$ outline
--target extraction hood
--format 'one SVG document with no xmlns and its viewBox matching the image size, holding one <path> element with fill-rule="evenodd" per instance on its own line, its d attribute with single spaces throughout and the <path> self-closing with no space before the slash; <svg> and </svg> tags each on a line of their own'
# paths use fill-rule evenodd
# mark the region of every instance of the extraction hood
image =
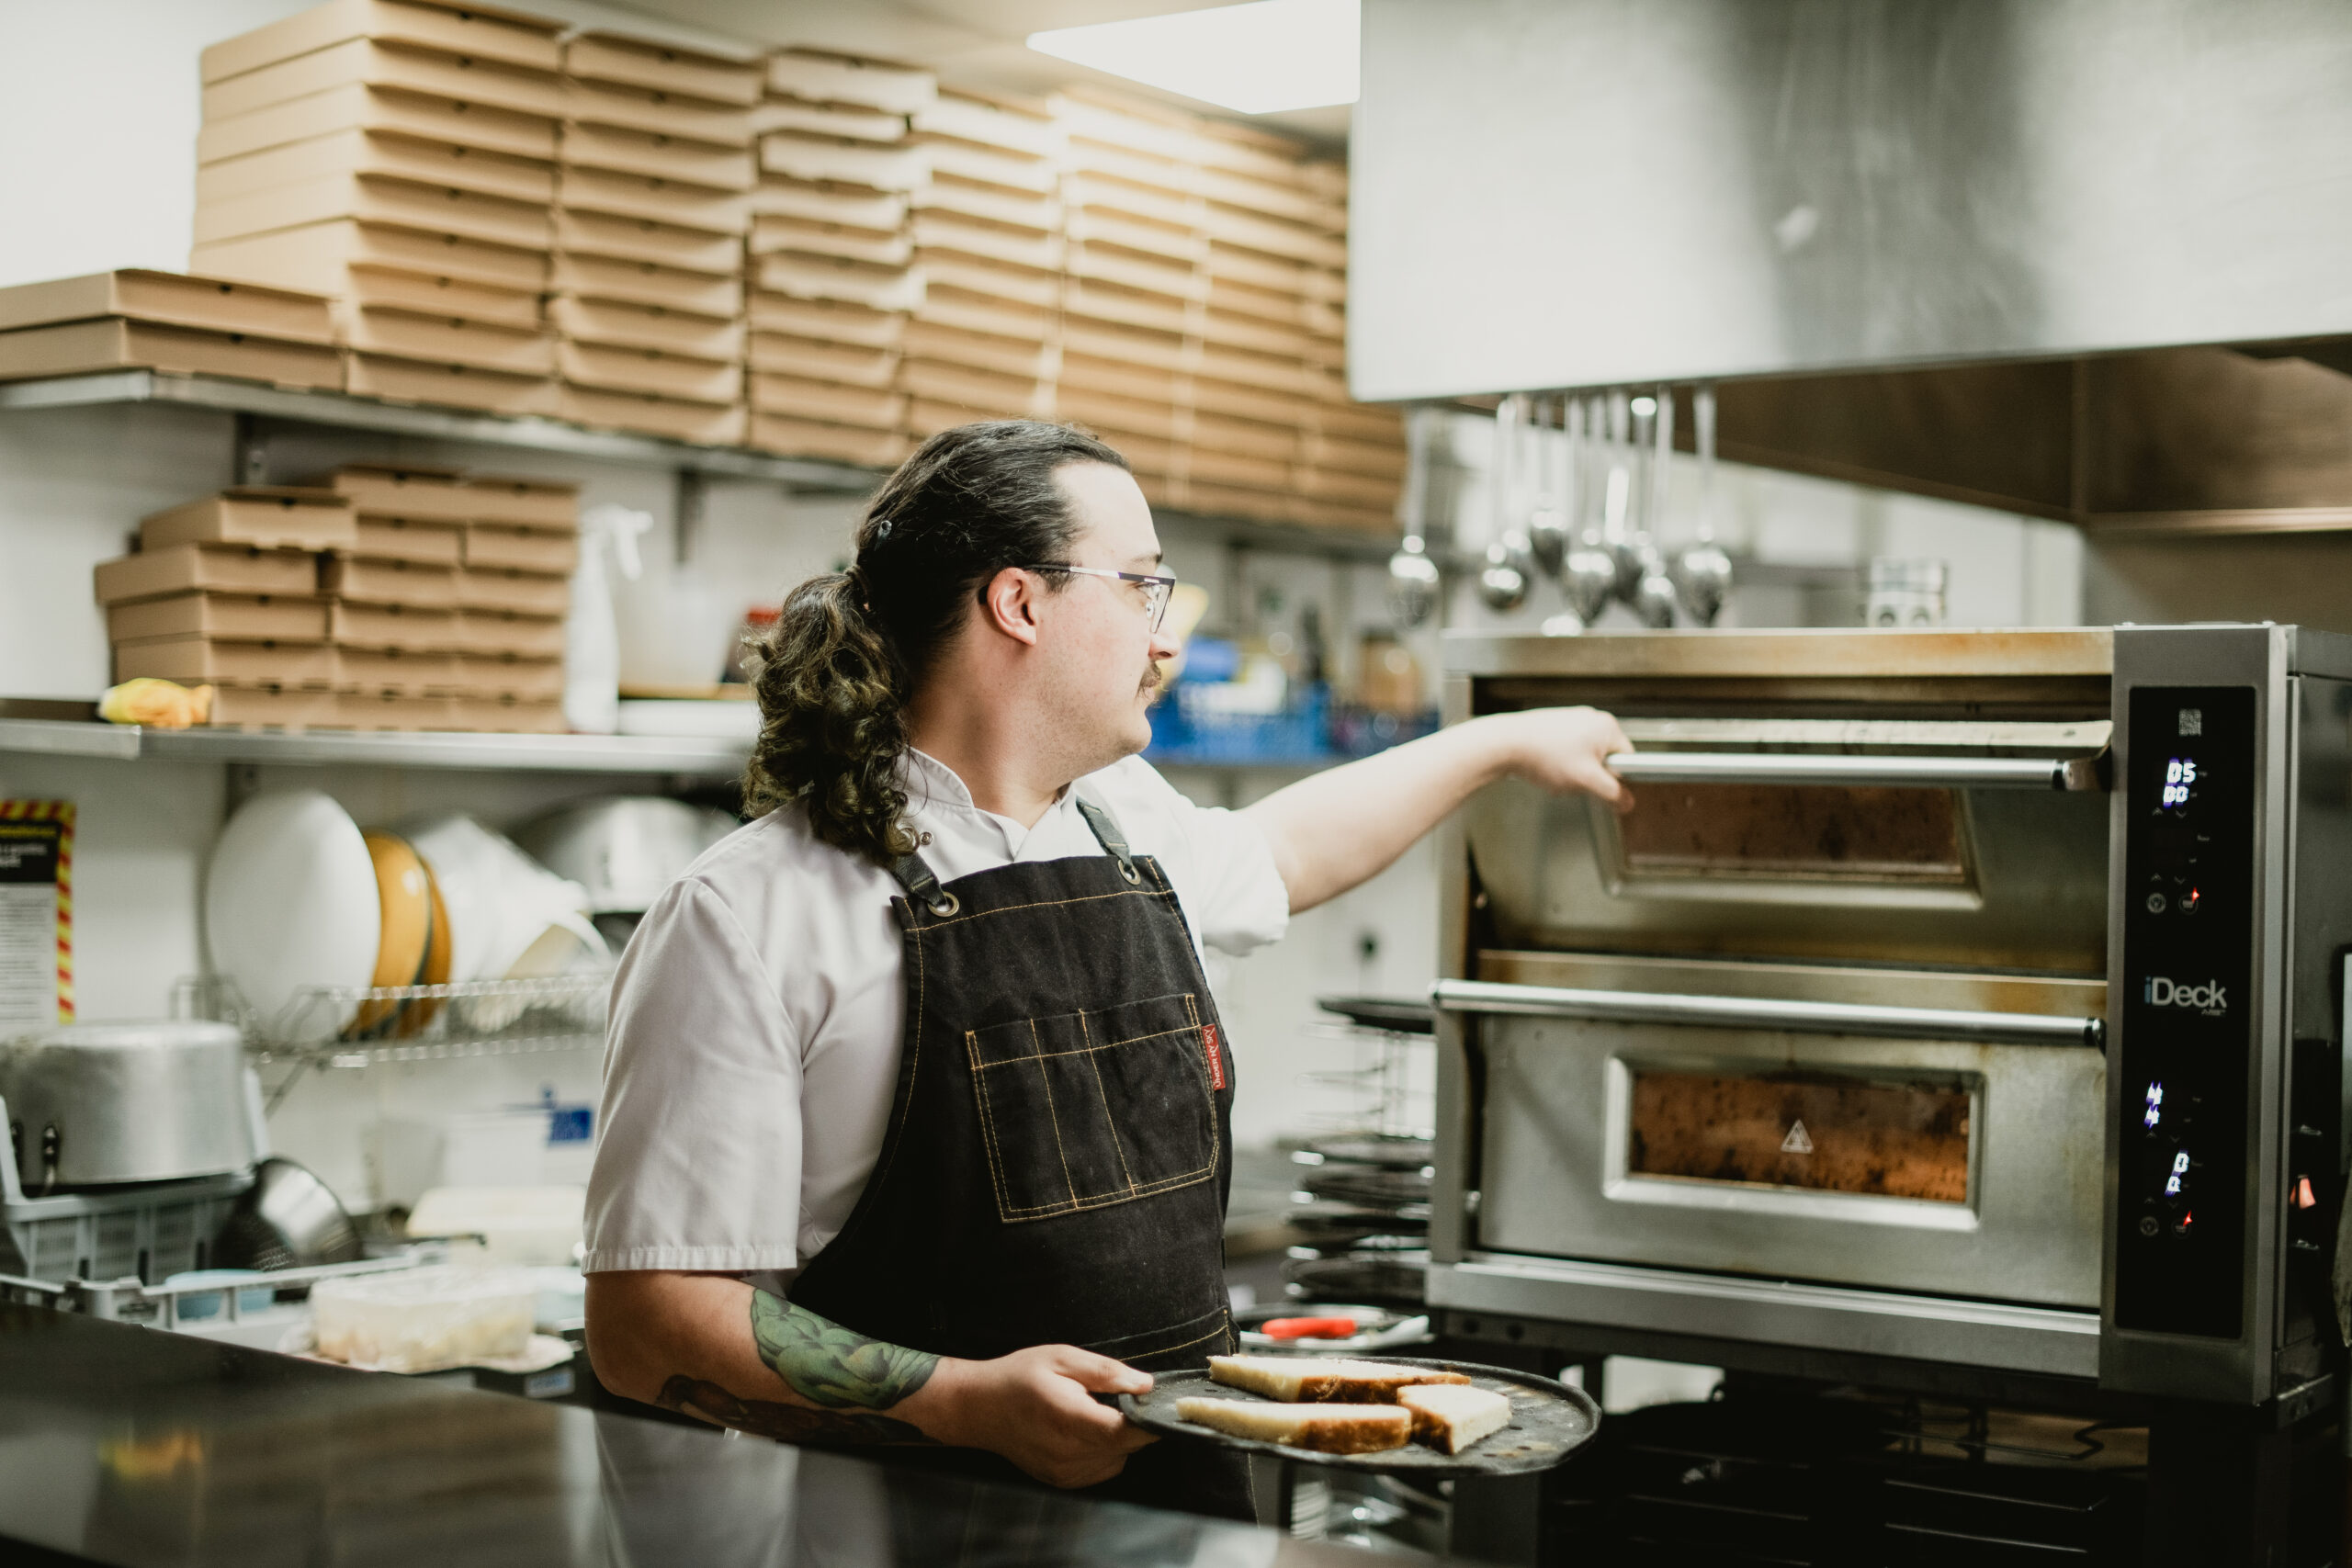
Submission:
<svg viewBox="0 0 2352 1568">
<path fill-rule="evenodd" d="M 1724 456 L 2133 533 L 2352 528 L 2352 6 L 2320 0 L 1363 0 L 1363 95 L 1353 119 L 1349 361 L 1355 395 L 1379 400 L 1717 380 Z"/>
</svg>

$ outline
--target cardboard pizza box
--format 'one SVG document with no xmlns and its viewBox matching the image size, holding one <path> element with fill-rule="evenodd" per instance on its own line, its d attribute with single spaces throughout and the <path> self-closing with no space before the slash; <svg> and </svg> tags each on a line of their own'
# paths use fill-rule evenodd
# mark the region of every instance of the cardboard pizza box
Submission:
<svg viewBox="0 0 2352 1568">
<path fill-rule="evenodd" d="M 741 238 L 638 218 L 628 218 L 560 207 L 555 209 L 552 229 L 554 248 L 567 254 L 589 254 L 729 278 L 741 273 Z"/>
<path fill-rule="evenodd" d="M 563 128 L 561 158 L 566 168 L 589 168 L 673 179 L 716 190 L 750 192 L 758 180 L 755 157 L 751 148 L 681 141 L 666 134 L 575 120 Z"/>
<path fill-rule="evenodd" d="M 315 595 L 235 594 L 198 591 L 111 605 L 107 611 L 108 637 L 113 641 L 197 636 L 247 640 L 322 641 L 328 636 L 328 605 Z"/>
<path fill-rule="evenodd" d="M 742 309 L 743 285 L 739 272 L 722 276 L 666 266 L 660 263 L 560 251 L 551 263 L 548 288 L 558 296 L 578 296 L 662 307 L 710 317 L 730 318 Z"/>
<path fill-rule="evenodd" d="M 353 293 L 354 268 L 371 267 L 537 295 L 548 283 L 549 259 L 546 250 L 493 243 L 442 231 L 347 220 L 334 220 L 196 245 L 191 252 L 192 265 L 209 272 L 338 296 Z"/>
<path fill-rule="evenodd" d="M 367 174 L 344 173 L 199 204 L 195 213 L 194 234 L 197 245 L 342 220 L 386 224 L 527 250 L 547 248 L 550 240 L 549 212 L 544 201 L 517 201 L 453 186 Z"/>
<path fill-rule="evenodd" d="M 435 404 L 512 416 L 547 414 L 555 408 L 555 383 L 547 378 L 514 374 L 476 367 L 352 351 L 345 386 L 350 393 L 394 401 Z"/>
<path fill-rule="evenodd" d="M 335 726 L 338 721 L 338 697 L 332 690 L 243 683 L 216 683 L 209 726 L 215 728 L 249 729 L 279 728 L 290 730 Z"/>
<path fill-rule="evenodd" d="M 512 570 L 568 576 L 577 564 L 578 542 L 575 533 L 545 531 L 501 524 L 474 522 L 464 528 L 464 565 L 472 570 Z"/>
<path fill-rule="evenodd" d="M 337 389 L 343 385 L 343 359 L 336 349 L 318 343 L 300 343 L 239 333 L 209 332 L 115 317 L 0 333 L 0 380 L 24 379 L 128 368 L 148 368 L 178 374 L 204 374 L 309 389 Z"/>
<path fill-rule="evenodd" d="M 451 608 L 456 604 L 457 568 L 391 560 L 363 559 L 350 557 L 322 557 L 322 589 L 337 596 L 372 604 L 413 605 L 422 608 Z"/>
<path fill-rule="evenodd" d="M 236 116 L 208 119 L 198 132 L 198 159 L 200 167 L 286 145 L 351 130 L 397 133 L 536 161 L 551 161 L 557 154 L 559 121 L 548 116 L 520 113 L 468 101 L 353 82 L 320 93 L 269 105 Z"/>
<path fill-rule="evenodd" d="M 556 72 L 561 65 L 560 23 L 526 13 L 469 4 L 438 4 L 432 0 L 332 0 L 205 48 L 199 58 L 201 80 L 208 85 L 281 61 L 311 53 L 356 39 L 369 39 L 487 60 L 540 72 Z"/>
<path fill-rule="evenodd" d="M 469 609 L 458 614 L 456 632 L 459 651 L 481 656 L 527 658 L 560 658 L 564 650 L 564 622 L 560 616 L 520 614 L 509 611 Z"/>
<path fill-rule="evenodd" d="M 343 600 L 329 604 L 325 618 L 331 637 L 339 645 L 380 649 L 400 649 L 412 651 L 455 651 L 462 646 L 456 610 L 400 604 L 379 604 Z"/>
<path fill-rule="evenodd" d="M 266 682 L 287 686 L 331 687 L 335 682 L 335 659 L 331 646 L 319 641 L 232 640 L 198 637 L 119 641 L 114 648 L 115 679 L 119 682 L 142 677 L 161 678 L 188 684 L 209 682 Z"/>
<path fill-rule="evenodd" d="M 561 377 L 570 384 L 628 392 L 652 393 L 713 404 L 731 403 L 742 395 L 742 366 L 734 360 L 709 360 L 646 348 L 626 348 L 565 339 L 557 347 Z"/>
<path fill-rule="evenodd" d="M 763 88 L 762 63 L 752 59 L 683 49 L 654 40 L 615 32 L 591 31 L 574 35 L 565 42 L 563 69 L 570 76 L 648 89 L 718 104 L 748 107 L 760 100 Z"/>
<path fill-rule="evenodd" d="M 551 71 L 504 64 L 486 56 L 461 55 L 356 37 L 208 83 L 201 91 L 201 114 L 207 122 L 241 115 L 277 104 L 356 84 L 400 90 L 550 118 L 561 118 L 567 103 L 560 79 Z"/>
<path fill-rule="evenodd" d="M 350 502 L 333 491 L 293 487 L 235 487 L 142 518 L 139 534 L 142 551 L 191 542 L 222 543 L 320 550 L 350 547 L 357 536 Z"/>
<path fill-rule="evenodd" d="M 375 696 L 388 693 L 431 695 L 454 695 L 462 686 L 458 657 L 452 652 L 337 645 L 334 650 L 337 687 Z"/>
<path fill-rule="evenodd" d="M 733 360 L 742 356 L 744 335 L 741 318 L 717 318 L 630 302 L 560 295 L 548 302 L 549 323 L 569 339 L 616 347 L 666 351 L 707 360 Z"/>
<path fill-rule="evenodd" d="M 464 656 L 459 659 L 459 672 L 464 691 L 469 694 L 527 703 L 559 701 L 563 694 L 563 665 L 561 660 Z"/>
<path fill-rule="evenodd" d="M 743 192 L 707 188 L 681 182 L 673 176 L 632 174 L 569 165 L 563 171 L 557 200 L 568 209 L 656 222 L 712 233 L 741 237 L 751 225 L 750 197 Z"/>
<path fill-rule="evenodd" d="M 508 525 L 541 531 L 572 532 L 578 527 L 579 484 L 540 478 L 469 473 L 464 480 L 469 493 L 468 521 Z"/>
<path fill-rule="evenodd" d="M 0 288 L 0 331 L 114 317 L 211 332 L 246 334 L 281 341 L 329 344 L 335 340 L 327 300 L 317 294 L 225 279 L 143 269 L 120 270 Z"/>
<path fill-rule="evenodd" d="M 356 538 L 349 552 L 360 558 L 383 560 L 397 560 L 426 565 L 458 565 L 463 555 L 463 529 L 458 524 L 361 514 L 356 521 Z"/>
<path fill-rule="evenodd" d="M 96 597 L 100 604 L 109 605 L 202 591 L 254 595 L 310 595 L 319 591 L 320 558 L 308 551 L 190 542 L 98 563 L 94 570 Z"/>
<path fill-rule="evenodd" d="M 795 418 L 755 410 L 750 418 L 750 442 L 755 448 L 785 456 L 817 458 L 882 468 L 893 467 L 905 459 L 912 446 L 903 432 L 895 429 L 878 430 Z"/>
<path fill-rule="evenodd" d="M 460 141 L 360 129 L 348 129 L 310 139 L 292 141 L 200 166 L 197 177 L 197 201 L 200 208 L 279 187 L 301 185 L 343 175 L 369 175 L 463 189 L 504 199 L 546 205 L 555 197 L 555 165 L 549 161 L 482 150 Z"/>
<path fill-rule="evenodd" d="M 594 428 L 608 428 L 707 445 L 733 445 L 741 441 L 744 427 L 744 408 L 739 404 L 713 404 L 567 384 L 560 386 L 557 404 L 560 417 Z"/>
<path fill-rule="evenodd" d="M 464 610 L 511 611 L 519 614 L 560 617 L 569 607 L 569 582 L 564 575 L 522 571 L 513 568 L 468 566 L 458 570 L 456 584 L 457 604 Z"/>
<path fill-rule="evenodd" d="M 407 359 L 463 366 L 522 376 L 545 376 L 555 370 L 555 334 L 537 326 L 520 328 L 450 316 L 429 315 L 411 310 L 363 308 L 345 311 L 346 341 L 354 350 Z"/>
<path fill-rule="evenodd" d="M 562 82 L 562 116 L 567 121 L 594 123 L 662 135 L 708 145 L 736 148 L 749 147 L 752 137 L 748 106 L 722 104 L 684 97 L 650 88 L 566 76 Z"/>
<path fill-rule="evenodd" d="M 756 411 L 832 423 L 876 429 L 896 429 L 904 418 L 908 393 L 890 387 L 879 388 L 838 384 L 794 377 L 763 373 L 752 377 L 751 405 Z"/>
</svg>

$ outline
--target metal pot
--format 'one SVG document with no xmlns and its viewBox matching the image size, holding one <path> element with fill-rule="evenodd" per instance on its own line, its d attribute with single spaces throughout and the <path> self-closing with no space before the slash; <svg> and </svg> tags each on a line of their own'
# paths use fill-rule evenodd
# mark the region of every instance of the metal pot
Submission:
<svg viewBox="0 0 2352 1568">
<path fill-rule="evenodd" d="M 0 1050 L 0 1086 L 21 1183 L 28 1193 L 46 1190 L 222 1174 L 249 1167 L 255 1156 L 245 1094 L 242 1037 L 235 1027 L 219 1022 L 177 1021 L 66 1026 L 40 1032 Z"/>
</svg>

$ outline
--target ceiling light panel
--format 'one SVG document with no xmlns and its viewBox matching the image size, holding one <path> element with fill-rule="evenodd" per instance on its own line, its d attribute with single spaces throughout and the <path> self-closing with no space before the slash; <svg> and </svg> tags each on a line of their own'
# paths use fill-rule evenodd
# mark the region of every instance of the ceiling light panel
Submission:
<svg viewBox="0 0 2352 1568">
<path fill-rule="evenodd" d="M 1244 4 L 1035 33 L 1025 40 L 1031 50 L 1229 109 L 1250 115 L 1353 103 L 1359 93 L 1360 0 L 1252 0 Z"/>
</svg>

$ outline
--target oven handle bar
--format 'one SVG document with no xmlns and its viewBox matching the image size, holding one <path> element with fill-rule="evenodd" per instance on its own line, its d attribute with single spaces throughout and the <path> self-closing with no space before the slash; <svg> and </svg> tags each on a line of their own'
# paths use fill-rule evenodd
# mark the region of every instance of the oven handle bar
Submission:
<svg viewBox="0 0 2352 1568">
<path fill-rule="evenodd" d="M 1980 1043 L 2104 1048 L 2104 1021 L 2097 1018 L 1728 997 L 1567 988 L 1447 978 L 1432 987 L 1432 1000 L 1440 1010 L 1475 1014 L 1514 1014 L 1600 1021 L 1752 1029 L 1846 1035 L 1869 1035 Z"/>
<path fill-rule="evenodd" d="M 2110 768 L 2106 755 L 2076 759 L 2058 759 L 1673 751 L 1660 750 L 1609 753 L 1604 763 L 1627 782 L 1691 783 L 1965 788 L 2006 788 L 2068 792 L 2101 791 L 2109 788 Z"/>
</svg>

